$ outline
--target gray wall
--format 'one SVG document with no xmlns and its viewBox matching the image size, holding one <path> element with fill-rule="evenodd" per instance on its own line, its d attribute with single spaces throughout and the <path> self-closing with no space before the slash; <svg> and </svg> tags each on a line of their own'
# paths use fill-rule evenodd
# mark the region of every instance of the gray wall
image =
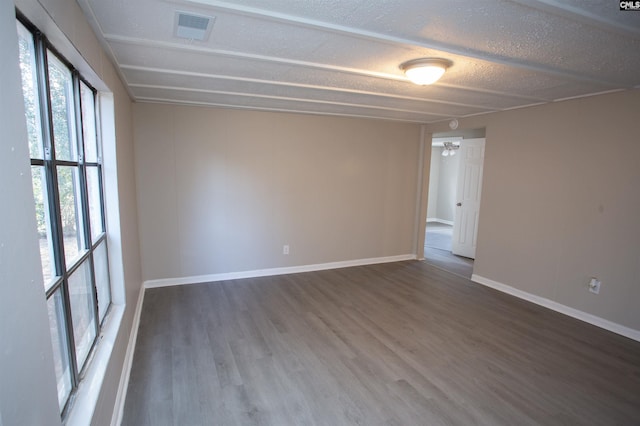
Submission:
<svg viewBox="0 0 640 426">
<path fill-rule="evenodd" d="M 420 125 L 356 119 L 147 104 L 135 104 L 136 165 L 144 280 L 174 278 L 410 254 L 414 252 Z M 282 255 L 283 244 L 290 244 L 290 255 Z"/>
<path fill-rule="evenodd" d="M 640 330 L 640 233 L 640 147 L 637 120 L 640 109 L 640 90 L 629 91 L 555 103 L 459 120 L 461 129 L 486 127 L 486 149 L 475 274 L 614 322 L 635 330 Z M 592 275 L 602 279 L 601 295 L 595 296 L 587 291 L 586 285 Z M 434 133 L 445 130 L 447 122 L 428 127 Z"/>
<path fill-rule="evenodd" d="M 455 211 L 456 195 L 459 167 L 459 155 L 443 157 L 441 154 L 444 149 L 441 147 L 432 147 L 430 180 L 429 185 L 429 194 L 427 219 L 438 219 L 453 222 L 455 218 Z"/>
<path fill-rule="evenodd" d="M 8 425 L 53 425 L 59 422 L 57 395 L 52 351 L 39 255 L 31 181 L 31 175 L 22 97 L 13 1 L 1 0 L 0 5 L 0 71 L 1 90 L 0 99 L 0 127 L 2 134 L 0 141 L 0 186 L 2 197 L 2 204 L 0 208 L 0 336 L 0 410 L 3 422 Z"/>
<path fill-rule="evenodd" d="M 440 153 L 438 155 L 440 164 L 439 168 L 438 189 L 437 206 L 436 217 L 440 219 L 453 222 L 455 218 L 455 208 L 460 158 L 460 155 L 443 157 Z"/>
<path fill-rule="evenodd" d="M 57 424 L 59 420 L 51 348 L 35 227 L 26 136 L 23 128 L 22 95 L 20 86 L 13 2 L 2 0 L 0 40 L 2 63 L 2 93 L 0 100 L 2 107 L 1 174 L 0 184 L 3 199 L 12 201 L 4 204 L 0 221 L 0 259 L 10 267 L 0 266 L 2 292 L 0 303 L 0 337 L 5 357 L 0 364 L 0 409 L 5 424 Z M 108 236 L 114 284 L 118 289 L 114 295 L 114 301 L 126 305 L 122 322 L 108 366 L 92 423 L 98 425 L 110 424 L 137 300 L 142 282 L 139 255 L 135 185 L 134 181 L 131 101 L 108 57 L 101 47 L 77 3 L 72 0 L 17 0 L 15 5 L 52 40 L 55 45 L 99 90 L 112 92 L 115 109 L 115 146 L 112 139 L 104 149 L 107 193 L 107 207 L 110 211 Z"/>
</svg>

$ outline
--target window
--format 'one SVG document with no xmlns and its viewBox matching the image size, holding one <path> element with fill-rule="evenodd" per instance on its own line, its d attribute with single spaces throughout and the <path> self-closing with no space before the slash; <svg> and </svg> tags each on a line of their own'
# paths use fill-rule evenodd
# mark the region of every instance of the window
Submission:
<svg viewBox="0 0 640 426">
<path fill-rule="evenodd" d="M 45 37 L 26 21 L 19 19 L 17 23 L 22 80 L 31 164 L 33 188 L 44 285 L 43 291 L 47 301 L 60 411 L 63 417 L 68 410 L 69 402 L 82 378 L 111 302 L 111 296 L 105 226 L 101 149 L 97 130 L 96 105 L 96 92 L 65 59 L 58 55 Z"/>
</svg>

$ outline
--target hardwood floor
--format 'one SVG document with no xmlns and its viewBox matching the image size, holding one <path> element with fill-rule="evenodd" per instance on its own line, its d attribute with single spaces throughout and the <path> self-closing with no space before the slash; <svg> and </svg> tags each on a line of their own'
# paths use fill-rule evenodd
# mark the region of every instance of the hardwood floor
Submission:
<svg viewBox="0 0 640 426">
<path fill-rule="evenodd" d="M 467 279 L 471 279 L 473 272 L 473 268 L 474 260 L 463 257 L 454 255 L 450 252 L 442 251 L 444 250 L 429 247 L 425 247 L 424 252 L 424 262 L 436 267 L 455 274 Z"/>
<path fill-rule="evenodd" d="M 481 286 L 418 261 L 412 261 L 298 274 L 146 290 L 122 425 L 532 425 L 640 425 L 640 343 Z"/>
<path fill-rule="evenodd" d="M 437 267 L 469 279 L 472 277 L 474 261 L 471 259 L 455 255 L 451 252 L 452 246 L 452 226 L 436 222 L 430 222 L 426 224 L 424 254 L 425 262 Z"/>
</svg>

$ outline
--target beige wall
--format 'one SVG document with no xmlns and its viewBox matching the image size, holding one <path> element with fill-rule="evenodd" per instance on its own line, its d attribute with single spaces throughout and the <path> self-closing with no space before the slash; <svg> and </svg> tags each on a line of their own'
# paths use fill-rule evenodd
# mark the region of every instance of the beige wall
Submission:
<svg viewBox="0 0 640 426">
<path fill-rule="evenodd" d="M 640 224 L 640 152 L 638 118 L 640 107 L 640 90 L 623 92 L 486 115 L 460 120 L 460 128 L 486 127 L 486 150 L 475 274 L 640 331 Z M 602 288 L 599 296 L 589 293 L 585 287 L 592 275 L 602 279 Z M 433 132 L 445 130 L 447 123 L 428 127 Z"/>
<path fill-rule="evenodd" d="M 136 104 L 134 108 L 137 174 L 143 271 L 144 280 L 185 277 L 409 254 L 414 253 L 416 202 L 420 129 L 418 125 L 355 119 L 148 104 Z M 290 244 L 290 254 L 286 257 L 282 252 L 284 244 Z"/>
<path fill-rule="evenodd" d="M 110 423 L 136 305 L 141 285 L 133 154 L 131 101 L 114 68 L 96 38 L 77 3 L 72 0 L 16 0 L 15 6 L 46 34 L 61 53 L 67 57 L 98 90 L 111 92 L 115 109 L 115 140 L 105 141 L 104 153 L 107 194 L 107 207 L 112 213 L 108 224 L 113 286 L 125 287 L 114 294 L 114 301 L 126 305 L 122 322 L 108 366 L 92 422 L 98 426 Z M 30 362 L 24 336 L 31 336 L 42 328 L 48 330 L 46 308 L 41 304 L 36 306 L 41 311 L 37 317 L 42 323 L 35 325 L 20 321 L 14 329 L 16 335 L 1 339 L 5 345 L 26 353 L 25 357 L 10 363 L 1 363 L 1 368 L 41 376 L 43 381 L 53 374 L 53 365 L 50 359 L 51 345 L 49 336 L 43 339 L 38 332 L 38 347 L 29 349 L 45 356 L 45 367 Z M 48 402 L 53 399 L 57 403 L 54 387 L 52 395 L 47 395 L 47 401 L 40 401 L 39 393 L 52 391 L 44 386 L 32 386 L 33 398 L 24 398 L 3 382 L 2 388 L 11 390 L 10 397 L 1 401 L 17 413 L 19 417 L 9 417 L 2 413 L 6 424 L 55 424 L 60 421 L 56 410 L 52 418 Z M 33 197 L 27 190 L 21 199 L 13 198 L 21 212 L 20 216 L 30 227 L 33 214 Z M 15 122 L 24 122 L 23 113 L 14 107 L 23 103 L 18 80 L 10 98 L 6 97 L 4 87 L 0 98 L 12 105 L 12 112 L 16 111 Z M 4 21 L 8 22 L 1 36 L 4 43 L 7 28 L 15 33 L 14 3 L 2 0 Z M 39 256 L 35 232 L 33 244 L 15 250 L 26 261 Z M 3 66 L 18 68 L 18 56 L 2 52 Z M 11 284 L 23 290 L 20 297 L 25 298 L 29 295 L 25 283 L 14 279 Z M 36 275 L 40 274 L 40 266 L 38 262 L 24 267 Z M 29 164 L 28 152 L 20 149 L 22 167 Z M 13 222 L 2 220 L 3 228 L 21 226 Z M 38 416 L 47 419 L 43 421 L 29 421 Z M 3 144 L 7 141 L 3 125 Z M 6 42 L 15 43 L 14 35 Z M 20 244 L 19 240 L 12 240 L 11 244 Z M 3 191 L 6 180 L 2 178 Z M 41 276 L 38 284 L 42 287 Z M 19 143 L 18 138 L 11 143 Z"/>
</svg>

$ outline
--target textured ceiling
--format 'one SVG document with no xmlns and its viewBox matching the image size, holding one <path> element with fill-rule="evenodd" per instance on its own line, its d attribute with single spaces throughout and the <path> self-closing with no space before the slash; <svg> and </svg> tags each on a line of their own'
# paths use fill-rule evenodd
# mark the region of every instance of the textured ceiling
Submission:
<svg viewBox="0 0 640 426">
<path fill-rule="evenodd" d="M 132 96 L 139 102 L 160 102 L 378 118 L 428 123 L 598 93 L 640 87 L 640 11 L 619 11 L 619 1 L 577 0 L 368 0 L 255 0 L 233 1 L 201 0 L 79 0 L 80 5 L 111 53 Z M 404 61 L 424 57 L 443 57 L 453 61 L 453 67 L 433 86 L 416 86 L 407 80 L 398 66 Z M 216 19 L 207 41 L 192 41 L 173 36 L 176 11 L 212 16 Z"/>
</svg>

